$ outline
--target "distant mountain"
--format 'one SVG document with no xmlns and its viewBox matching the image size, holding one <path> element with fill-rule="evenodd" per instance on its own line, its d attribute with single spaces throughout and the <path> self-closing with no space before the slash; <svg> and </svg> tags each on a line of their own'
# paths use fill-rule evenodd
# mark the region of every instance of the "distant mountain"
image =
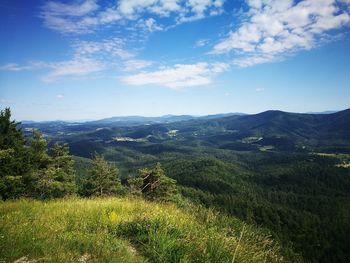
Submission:
<svg viewBox="0 0 350 263">
<path fill-rule="evenodd" d="M 246 114 L 242 113 L 225 113 L 223 114 L 219 114 L 202 116 L 182 115 L 166 115 L 158 117 L 131 116 L 120 116 L 112 117 L 94 121 L 86 122 L 86 124 L 99 124 L 97 125 L 106 124 L 115 124 L 119 126 L 124 126 L 146 124 L 165 123 L 169 123 L 187 121 L 197 119 L 214 119 L 223 117 L 234 116 L 242 116 Z"/>
<path fill-rule="evenodd" d="M 127 116 L 113 117 L 87 122 L 85 124 L 95 125 L 99 125 L 126 126 L 131 126 L 145 124 L 165 123 L 169 123 L 173 122 L 190 120 L 194 118 L 196 118 L 195 117 L 188 115 L 182 115 L 178 116 L 172 115 L 164 115 L 166 116 L 156 117 L 132 116 Z"/>
<path fill-rule="evenodd" d="M 342 151 L 346 148 L 349 152 L 350 144 L 350 109 L 330 114 L 309 114 L 291 113 L 273 110 L 268 111 L 253 115 L 231 116 L 221 118 L 199 121 L 195 123 L 187 123 L 182 126 L 185 132 L 189 128 L 199 134 L 203 134 L 210 136 L 209 140 L 214 143 L 220 146 L 239 141 L 244 142 L 248 142 L 263 146 L 273 146 L 278 149 L 292 151 L 301 148 L 307 147 L 311 149 L 322 146 L 324 150 Z M 235 149 L 238 144 L 234 143 L 231 149 Z M 254 139 L 245 139 L 247 138 L 255 138 L 260 141 L 254 141 Z"/>
<path fill-rule="evenodd" d="M 213 119 L 226 117 L 235 116 L 244 116 L 248 114 L 242 113 L 236 112 L 238 113 L 227 113 L 217 114 L 202 116 L 198 118 L 203 119 Z"/>
<path fill-rule="evenodd" d="M 339 111 L 330 111 L 332 110 L 328 111 L 316 112 L 306 112 L 306 114 L 332 114 L 337 112 Z"/>
<path fill-rule="evenodd" d="M 186 121 L 193 120 L 210 120 L 228 117 L 247 116 L 252 116 L 260 114 L 249 114 L 238 112 L 233 113 L 223 113 L 207 115 L 201 115 L 197 116 L 191 115 L 170 115 L 172 114 L 156 117 L 149 117 L 134 115 L 136 116 L 117 116 L 96 120 L 87 119 L 85 120 L 63 120 L 43 121 L 39 121 L 25 120 L 21 121 L 21 124 L 28 125 L 37 125 L 41 124 L 53 126 L 56 125 L 65 125 L 72 124 L 76 125 L 83 124 L 90 125 L 113 124 L 119 124 L 118 126 L 138 125 L 143 124 L 165 123 L 169 123 Z M 298 113 L 295 114 L 301 114 L 324 115 L 336 113 L 336 111 L 325 111 L 323 112 L 318 112 Z M 275 112 L 273 111 L 266 111 L 269 112 Z"/>
<path fill-rule="evenodd" d="M 249 115 L 231 118 L 233 117 L 224 118 L 218 121 L 225 124 L 226 128 L 233 129 L 238 129 L 242 131 L 247 131 L 268 134 L 276 134 L 294 136 L 299 136 L 307 138 L 327 132 L 333 132 L 338 134 L 342 133 L 345 135 L 350 132 L 350 109 L 329 114 L 309 114 L 291 113 L 279 111 L 268 111 L 253 115 Z"/>
<path fill-rule="evenodd" d="M 177 115 L 167 115 L 159 117 L 145 117 L 139 116 L 115 117 L 82 123 L 52 122 L 30 123 L 22 123 L 25 133 L 30 134 L 33 127 L 39 129 L 46 135 L 64 139 L 68 136 L 79 135 L 75 140 L 79 140 L 83 134 L 86 140 L 98 144 L 111 141 L 118 137 L 119 143 L 123 140 L 136 142 L 159 143 L 180 139 L 189 143 L 198 142 L 203 145 L 219 148 L 237 150 L 248 150 L 273 149 L 279 151 L 296 151 L 300 150 L 338 152 L 350 152 L 350 109 L 330 114 L 318 114 L 292 113 L 275 110 L 266 111 L 258 114 L 247 115 L 239 113 L 218 114 L 205 116 Z"/>
</svg>

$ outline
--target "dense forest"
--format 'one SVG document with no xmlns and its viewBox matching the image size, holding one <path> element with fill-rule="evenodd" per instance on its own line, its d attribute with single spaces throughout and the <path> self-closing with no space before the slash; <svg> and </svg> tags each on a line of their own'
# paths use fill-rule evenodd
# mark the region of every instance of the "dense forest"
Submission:
<svg viewBox="0 0 350 263">
<path fill-rule="evenodd" d="M 88 196 L 125 195 L 142 196 L 149 200 L 170 201 L 180 204 L 185 200 L 214 209 L 225 215 L 237 217 L 247 223 L 264 228 L 283 244 L 285 257 L 294 258 L 296 252 L 301 254 L 305 262 L 350 262 L 350 188 L 348 111 L 328 116 L 303 116 L 275 112 L 254 116 L 225 116 L 160 123 L 113 124 L 109 122 L 80 124 L 50 123 L 19 124 L 11 120 L 10 109 L 1 112 L 0 193 L 3 200 L 24 197 L 47 199 L 75 195 Z M 291 118 L 292 122 L 285 120 Z"/>
</svg>

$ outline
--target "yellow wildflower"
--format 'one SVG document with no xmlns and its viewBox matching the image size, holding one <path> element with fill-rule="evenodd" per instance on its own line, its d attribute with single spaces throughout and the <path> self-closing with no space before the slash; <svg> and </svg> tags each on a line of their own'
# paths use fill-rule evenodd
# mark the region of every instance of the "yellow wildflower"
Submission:
<svg viewBox="0 0 350 263">
<path fill-rule="evenodd" d="M 109 215 L 109 219 L 111 223 L 115 223 L 117 220 L 117 215 L 115 211 L 112 211 Z"/>
</svg>

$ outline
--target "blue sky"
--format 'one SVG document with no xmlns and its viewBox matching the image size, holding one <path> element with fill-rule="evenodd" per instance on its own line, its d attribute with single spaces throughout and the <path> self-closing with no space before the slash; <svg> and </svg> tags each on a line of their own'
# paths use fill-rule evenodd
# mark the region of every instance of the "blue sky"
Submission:
<svg viewBox="0 0 350 263">
<path fill-rule="evenodd" d="M 271 109 L 295 112 L 303 112 L 346 109 L 350 107 L 350 0 L 236 0 L 78 0 L 74 1 L 56 0 L 50 1 L 2 0 L 0 4 L 1 51 L 0 56 L 0 108 L 11 107 L 15 120 L 64 120 L 95 119 L 113 116 L 137 115 L 154 116 L 169 114 L 186 114 L 201 115 L 228 112 L 255 113 Z"/>
</svg>

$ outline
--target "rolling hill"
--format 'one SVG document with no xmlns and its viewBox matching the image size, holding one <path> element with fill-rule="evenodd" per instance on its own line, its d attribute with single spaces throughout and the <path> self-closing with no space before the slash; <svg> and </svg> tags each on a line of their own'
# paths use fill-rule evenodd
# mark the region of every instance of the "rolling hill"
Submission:
<svg viewBox="0 0 350 263">
<path fill-rule="evenodd" d="M 177 180 L 183 196 L 199 204 L 217 209 L 223 213 L 237 217 L 241 220 L 267 228 L 272 232 L 275 239 L 280 241 L 287 250 L 300 252 L 306 262 L 349 262 L 350 206 L 350 109 L 338 112 L 326 114 L 305 114 L 276 111 L 268 111 L 251 115 L 234 114 L 187 118 L 171 118 L 175 120 L 153 123 L 145 122 L 128 124 L 112 119 L 110 121 L 77 123 L 54 122 L 48 123 L 22 123 L 22 129 L 29 134 L 32 128 L 38 128 L 44 133 L 50 144 L 57 142 L 69 144 L 70 152 L 76 156 L 76 167 L 79 181 L 83 179 L 90 164 L 90 158 L 96 153 L 104 154 L 105 158 L 119 167 L 122 180 L 125 184 L 127 178 L 135 176 L 140 168 L 151 166 L 160 161 L 169 176 Z"/>
</svg>

